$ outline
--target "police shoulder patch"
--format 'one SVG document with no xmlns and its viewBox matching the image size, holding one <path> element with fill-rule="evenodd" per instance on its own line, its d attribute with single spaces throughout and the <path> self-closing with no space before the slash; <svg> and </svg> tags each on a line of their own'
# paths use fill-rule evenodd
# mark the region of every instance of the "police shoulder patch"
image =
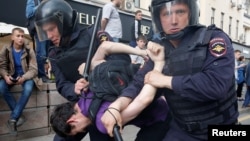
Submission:
<svg viewBox="0 0 250 141">
<path fill-rule="evenodd" d="M 97 33 L 97 37 L 99 40 L 101 44 L 103 41 L 111 41 L 111 37 L 110 36 L 107 32 L 103 31 L 101 31 Z"/>
<path fill-rule="evenodd" d="M 224 55 L 224 53 L 225 55 L 227 51 L 226 44 L 225 40 L 222 38 L 215 38 L 211 40 L 209 44 L 209 50 L 212 55 L 216 57 L 219 57 Z"/>
</svg>

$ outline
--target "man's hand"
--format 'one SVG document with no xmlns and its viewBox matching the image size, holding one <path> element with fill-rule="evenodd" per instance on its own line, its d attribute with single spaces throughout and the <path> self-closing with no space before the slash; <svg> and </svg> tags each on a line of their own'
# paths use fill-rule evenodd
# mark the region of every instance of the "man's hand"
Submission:
<svg viewBox="0 0 250 141">
<path fill-rule="evenodd" d="M 24 81 L 25 81 L 23 77 L 19 76 L 15 79 L 18 81 L 14 84 L 22 85 Z"/>
<path fill-rule="evenodd" d="M 88 89 L 89 82 L 87 81 L 83 78 L 82 78 L 78 80 L 77 81 L 75 84 L 75 93 L 79 95 L 80 95 L 82 90 L 86 92 Z"/>
<path fill-rule="evenodd" d="M 159 44 L 155 43 L 150 41 L 147 46 L 147 50 L 146 50 L 150 58 L 155 62 L 163 62 L 165 58 L 164 47 Z"/>
<path fill-rule="evenodd" d="M 165 87 L 164 84 L 165 79 L 164 81 L 165 74 L 164 76 L 161 72 L 154 70 L 153 70 L 149 72 L 145 75 L 144 82 L 144 84 L 149 84 L 155 87 L 159 88 L 163 88 Z"/>
<path fill-rule="evenodd" d="M 9 85 L 16 84 L 12 82 L 11 79 L 14 79 L 10 76 L 6 75 L 5 77 L 4 75 L 4 78 L 7 84 Z"/>
<path fill-rule="evenodd" d="M 111 108 L 109 107 L 105 112 L 102 117 L 101 120 L 103 124 L 106 129 L 108 134 L 112 137 L 114 136 L 113 133 L 114 126 L 117 124 L 119 127 L 120 125 L 120 133 L 122 129 L 122 120 L 120 112 L 116 109 L 115 108 Z"/>
<path fill-rule="evenodd" d="M 78 71 L 80 75 L 83 75 L 84 70 L 85 66 L 85 63 L 83 63 L 78 67 Z"/>
</svg>

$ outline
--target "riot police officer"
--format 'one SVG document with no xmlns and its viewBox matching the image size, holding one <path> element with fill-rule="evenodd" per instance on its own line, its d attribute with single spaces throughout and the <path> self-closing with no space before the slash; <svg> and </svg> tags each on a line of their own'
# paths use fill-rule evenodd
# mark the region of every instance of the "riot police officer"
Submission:
<svg viewBox="0 0 250 141">
<path fill-rule="evenodd" d="M 164 141 L 181 140 L 192 141 L 207 140 L 208 129 L 208 125 L 222 125 L 235 124 L 239 115 L 236 94 L 235 95 L 234 60 L 234 50 L 230 38 L 220 29 L 213 25 L 206 27 L 202 25 L 198 24 L 199 12 L 198 6 L 196 0 L 152 0 L 151 5 L 151 10 L 152 20 L 155 31 L 161 33 L 161 39 L 158 43 L 165 47 L 165 66 L 162 72 L 152 71 L 153 65 L 152 61 L 146 62 L 143 68 L 139 70 L 132 83 L 122 92 L 122 96 L 109 106 L 121 110 L 125 109 L 132 99 L 136 97 L 138 91 L 140 91 L 144 84 L 149 84 L 158 88 L 156 95 L 163 93 L 169 105 L 171 113 L 171 118 L 168 131 L 163 139 Z M 112 126 L 116 123 L 107 111 L 101 119 L 112 137 Z M 113 112 L 118 122 L 122 120 L 117 112 Z"/>
<path fill-rule="evenodd" d="M 81 27 L 78 23 L 77 13 L 66 1 L 62 0 L 46 0 L 41 3 L 37 9 L 35 20 L 36 30 L 37 28 L 38 36 L 40 41 L 46 40 L 50 40 L 53 45 L 49 50 L 49 57 L 52 67 L 52 71 L 55 76 L 56 82 L 56 86 L 59 93 L 65 98 L 70 101 L 78 101 L 81 91 L 87 89 L 88 83 L 78 72 L 78 67 L 86 61 L 90 43 L 93 31 L 93 28 L 89 27 Z M 55 136 L 54 140 L 58 141 L 65 140 L 80 141 L 88 132 L 90 135 L 90 139 L 93 141 L 109 141 L 114 139 L 105 134 L 102 134 L 97 130 L 94 124 L 87 128 L 87 132 L 80 133 L 74 136 L 61 137 L 57 135 Z M 105 60 L 121 60 L 131 62 L 130 56 L 127 54 L 114 54 L 106 57 Z M 96 41 L 95 49 L 103 39 L 103 34 L 98 33 L 99 37 Z M 145 127 L 140 133 L 137 138 L 144 141 L 144 136 L 140 134 L 144 133 L 148 130 Z M 149 127 L 160 126 L 158 123 L 153 125 Z M 108 39 L 105 40 L 113 40 L 107 35 Z"/>
<path fill-rule="evenodd" d="M 78 23 L 77 13 L 66 1 L 62 0 L 46 0 L 41 3 L 37 9 L 35 20 L 36 30 L 37 28 L 38 36 L 40 41 L 49 40 L 53 46 L 50 47 L 49 52 L 49 57 L 52 67 L 52 71 L 55 76 L 57 90 L 63 97 L 70 101 L 76 101 L 80 98 L 78 97 L 81 93 L 81 90 L 86 88 L 88 86 L 88 82 L 78 73 L 78 69 L 79 65 L 85 62 L 87 57 L 88 52 L 91 38 L 93 32 L 92 29 L 94 28 L 87 28 L 81 27 Z M 106 141 L 110 140 L 110 136 L 102 134 L 93 126 L 88 128 L 90 135 L 91 140 L 99 140 Z M 55 136 L 54 140 L 72 140 L 79 141 L 89 132 L 78 133 L 76 136 L 61 137 L 57 135 Z"/>
</svg>

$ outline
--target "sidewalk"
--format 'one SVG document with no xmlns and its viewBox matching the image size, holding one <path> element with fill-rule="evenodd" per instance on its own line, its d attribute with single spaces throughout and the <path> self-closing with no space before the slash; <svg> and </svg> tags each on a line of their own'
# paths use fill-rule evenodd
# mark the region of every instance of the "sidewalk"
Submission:
<svg viewBox="0 0 250 141">
<path fill-rule="evenodd" d="M 136 134 L 138 131 L 140 129 L 132 125 L 129 125 L 125 127 L 123 131 L 123 135 L 122 136 L 124 141 L 134 141 L 135 139 Z M 30 138 L 29 139 L 17 140 L 18 141 L 53 141 L 54 135 L 56 134 L 51 134 L 47 135 L 38 137 Z M 84 139 L 81 140 L 83 141 L 90 141 L 88 134 Z"/>
<path fill-rule="evenodd" d="M 239 113 L 242 114 L 248 112 L 250 113 L 250 107 L 244 108 L 242 108 L 242 105 L 244 101 L 238 101 L 238 105 Z M 249 122 L 249 124 L 250 124 L 250 123 Z"/>
</svg>

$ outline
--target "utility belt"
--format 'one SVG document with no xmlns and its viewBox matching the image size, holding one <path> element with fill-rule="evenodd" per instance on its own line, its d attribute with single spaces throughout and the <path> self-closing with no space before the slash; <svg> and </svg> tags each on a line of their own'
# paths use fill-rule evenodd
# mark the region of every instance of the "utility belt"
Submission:
<svg viewBox="0 0 250 141">
<path fill-rule="evenodd" d="M 236 100 L 232 106 L 227 109 L 222 113 L 219 115 L 203 121 L 188 122 L 184 122 L 178 119 L 179 118 L 174 118 L 177 123 L 180 127 L 182 129 L 189 132 L 193 132 L 198 131 L 203 132 L 201 131 L 208 128 L 208 125 L 217 125 L 222 124 L 231 117 L 238 111 L 238 104 Z M 233 123 L 227 123 L 230 124 L 237 124 L 237 118 L 236 121 L 231 122 Z"/>
</svg>

